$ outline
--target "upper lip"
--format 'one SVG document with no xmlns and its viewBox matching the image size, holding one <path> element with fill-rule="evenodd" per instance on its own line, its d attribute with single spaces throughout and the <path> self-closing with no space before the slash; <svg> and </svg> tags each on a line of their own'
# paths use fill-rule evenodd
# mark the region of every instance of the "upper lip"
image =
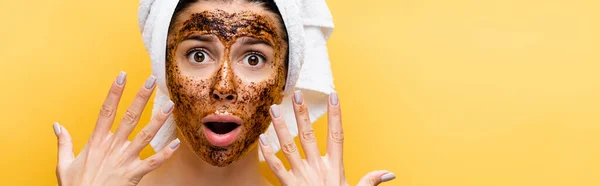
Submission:
<svg viewBox="0 0 600 186">
<path fill-rule="evenodd" d="M 237 116 L 229 114 L 212 114 L 202 118 L 201 122 L 204 123 L 214 122 L 223 123 L 235 123 L 239 125 L 241 125 L 243 124 L 243 120 Z"/>
</svg>

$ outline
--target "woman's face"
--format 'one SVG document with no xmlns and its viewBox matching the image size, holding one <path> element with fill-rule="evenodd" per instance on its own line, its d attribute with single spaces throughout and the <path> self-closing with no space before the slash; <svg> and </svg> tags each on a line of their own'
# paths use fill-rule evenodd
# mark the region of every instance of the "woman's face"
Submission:
<svg viewBox="0 0 600 186">
<path fill-rule="evenodd" d="M 271 105 L 281 103 L 286 76 L 285 58 L 288 47 L 281 27 L 276 15 L 264 9 L 260 5 L 241 1 L 221 2 L 201 1 L 185 9 L 174 21 L 168 37 L 166 63 L 167 85 L 172 99 L 175 103 L 174 117 L 180 133 L 196 154 L 205 161 L 215 166 L 227 166 L 242 156 L 254 146 L 260 134 L 266 130 L 271 121 L 268 110 Z"/>
</svg>

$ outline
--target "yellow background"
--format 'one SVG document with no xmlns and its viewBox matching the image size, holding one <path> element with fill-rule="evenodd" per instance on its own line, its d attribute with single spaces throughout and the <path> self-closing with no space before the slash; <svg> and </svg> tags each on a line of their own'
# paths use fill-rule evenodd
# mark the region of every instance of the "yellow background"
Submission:
<svg viewBox="0 0 600 186">
<path fill-rule="evenodd" d="M 376 169 L 389 169 L 397 174 L 397 179 L 385 185 L 418 186 L 600 186 L 600 21 L 599 0 L 408 0 L 367 1 L 359 0 L 328 0 L 337 26 L 329 45 L 336 86 L 342 100 L 346 138 L 345 154 L 346 172 L 351 184 L 355 184 L 363 174 Z M 1 185 L 55 185 L 56 146 L 51 124 L 58 120 L 73 134 L 76 151 L 80 151 L 91 132 L 101 103 L 111 83 L 120 70 L 128 71 L 128 85 L 123 102 L 127 106 L 150 72 L 149 57 L 145 52 L 137 26 L 137 1 L 110 0 L 96 1 L 69 0 L 31 1 L 1 0 L 0 5 L 0 84 L 2 88 L 0 99 Z M 326 120 L 322 118 L 314 125 L 323 150 L 325 140 Z M 142 122 L 149 121 L 149 112 L 145 112 Z M 146 158 L 152 152 L 147 148 L 143 154 Z M 120 107 L 119 114 L 123 113 L 126 107 Z"/>
</svg>

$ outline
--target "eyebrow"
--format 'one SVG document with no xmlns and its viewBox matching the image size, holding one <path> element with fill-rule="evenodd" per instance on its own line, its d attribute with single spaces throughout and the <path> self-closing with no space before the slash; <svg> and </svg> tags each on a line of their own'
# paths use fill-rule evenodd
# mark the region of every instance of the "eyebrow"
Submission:
<svg viewBox="0 0 600 186">
<path fill-rule="evenodd" d="M 215 37 L 212 37 L 208 35 L 192 35 L 188 36 L 188 37 L 184 39 L 184 41 L 187 40 L 195 40 L 203 42 L 211 42 L 215 41 Z"/>
<path fill-rule="evenodd" d="M 243 37 L 245 38 L 241 38 L 239 42 L 244 45 L 249 45 L 264 44 L 273 47 L 271 43 L 265 40 L 261 39 L 254 38 L 248 37 Z"/>
</svg>

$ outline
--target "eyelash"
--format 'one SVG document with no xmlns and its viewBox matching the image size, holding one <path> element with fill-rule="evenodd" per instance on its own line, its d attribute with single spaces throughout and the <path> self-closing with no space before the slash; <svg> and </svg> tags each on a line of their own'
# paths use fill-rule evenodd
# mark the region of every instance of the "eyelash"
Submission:
<svg viewBox="0 0 600 186">
<path fill-rule="evenodd" d="M 254 51 L 252 51 L 248 52 L 245 56 L 244 54 L 244 58 L 248 56 L 249 55 L 256 55 L 262 58 L 265 62 L 265 63 L 268 62 L 266 57 L 262 53 Z"/>
<path fill-rule="evenodd" d="M 194 52 L 199 52 L 197 51 L 205 52 L 207 55 L 208 53 L 210 58 L 210 54 L 206 49 L 202 48 L 193 48 L 189 50 L 188 50 L 185 55 L 187 57 L 188 57 Z"/>
<path fill-rule="evenodd" d="M 209 55 L 207 56 L 210 57 L 210 54 L 206 49 L 202 48 L 193 48 L 189 50 L 185 53 L 185 56 L 189 58 L 192 53 L 195 52 L 203 52 Z M 265 64 L 269 62 L 268 61 L 266 57 L 262 53 L 255 51 L 249 51 L 244 57 L 243 59 L 249 55 L 255 55 L 259 56 L 263 60 Z"/>
</svg>

